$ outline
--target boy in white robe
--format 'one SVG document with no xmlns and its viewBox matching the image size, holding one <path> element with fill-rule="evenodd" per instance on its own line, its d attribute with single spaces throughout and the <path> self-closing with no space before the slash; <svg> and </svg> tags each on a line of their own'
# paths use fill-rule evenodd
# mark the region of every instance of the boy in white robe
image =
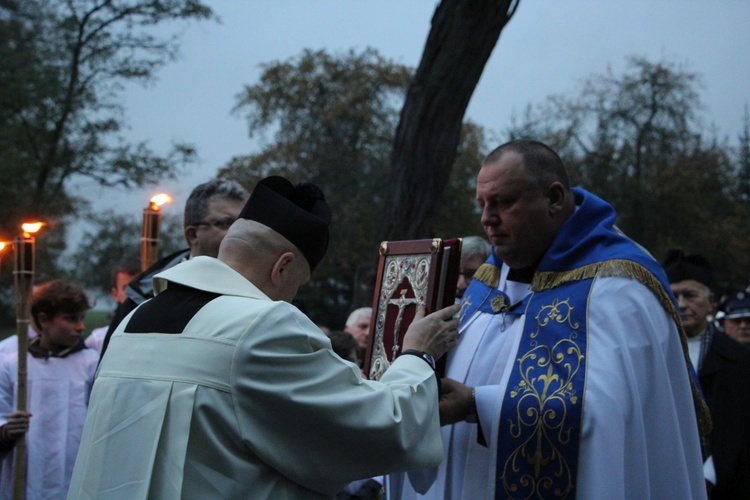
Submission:
<svg viewBox="0 0 750 500">
<path fill-rule="evenodd" d="M 80 441 L 91 389 L 98 361 L 96 352 L 87 348 L 82 341 L 83 319 L 90 306 L 81 287 L 59 280 L 53 280 L 35 290 L 32 302 L 32 317 L 41 335 L 29 342 L 27 361 L 27 411 L 16 410 L 18 363 L 18 351 L 5 354 L 0 363 L 0 498 L 13 498 L 14 450 L 17 440 L 25 437 L 27 449 L 26 480 L 26 499 L 53 498 L 64 498 L 67 493 Z"/>
</svg>

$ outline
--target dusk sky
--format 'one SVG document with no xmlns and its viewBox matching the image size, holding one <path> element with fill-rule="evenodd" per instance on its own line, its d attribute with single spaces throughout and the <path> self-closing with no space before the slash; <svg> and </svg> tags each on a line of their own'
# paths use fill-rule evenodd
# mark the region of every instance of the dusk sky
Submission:
<svg viewBox="0 0 750 500">
<path fill-rule="evenodd" d="M 430 0 L 274 0 L 208 2 L 221 19 L 221 23 L 204 22 L 190 25 L 185 31 L 179 60 L 161 70 L 154 85 L 128 87 L 122 98 L 130 128 L 128 137 L 134 141 L 146 140 L 158 153 L 166 153 L 172 140 L 195 144 L 201 161 L 177 182 L 170 181 L 128 194 L 104 189 L 87 182 L 80 187 L 123 213 L 129 204 L 136 218 L 151 195 L 166 190 L 176 199 L 164 212 L 180 214 L 192 187 L 209 179 L 234 156 L 257 152 L 259 143 L 249 139 L 245 119 L 229 113 L 244 85 L 257 83 L 261 64 L 299 56 L 304 49 L 324 49 L 333 54 L 372 47 L 394 62 L 417 67 L 430 26 L 431 17 L 438 2 Z M 522 0 L 517 13 L 503 31 L 469 105 L 467 117 L 491 132 L 504 132 L 514 113 L 520 114 L 526 106 L 541 103 L 550 94 L 574 92 L 578 81 L 611 68 L 618 75 L 624 68 L 628 55 L 644 56 L 653 62 L 666 59 L 702 76 L 701 92 L 707 124 L 716 124 L 721 135 L 735 142 L 742 125 L 743 109 L 750 101 L 750 66 L 747 53 L 750 48 L 750 0 Z"/>
</svg>

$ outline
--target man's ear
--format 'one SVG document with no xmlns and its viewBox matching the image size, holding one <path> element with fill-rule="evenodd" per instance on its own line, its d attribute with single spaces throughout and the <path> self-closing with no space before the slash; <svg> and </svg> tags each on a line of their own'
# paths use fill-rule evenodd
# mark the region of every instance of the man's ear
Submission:
<svg viewBox="0 0 750 500">
<path fill-rule="evenodd" d="M 560 212 L 565 205 L 566 190 L 560 182 L 553 182 L 547 189 L 547 195 L 549 202 L 549 210 L 550 214 L 556 214 Z"/>
<path fill-rule="evenodd" d="M 43 312 L 39 312 L 34 319 L 34 321 L 39 329 L 40 331 L 44 329 L 46 327 L 50 320 L 49 316 L 47 314 Z"/>
<path fill-rule="evenodd" d="M 197 228 L 194 226 L 188 226 L 184 228 L 184 233 L 188 246 L 192 248 L 193 245 L 197 239 Z"/>
<path fill-rule="evenodd" d="M 288 267 L 290 263 L 294 261 L 295 257 L 293 252 L 288 251 L 280 255 L 275 262 L 271 271 L 271 282 L 276 287 L 280 286 L 286 277 L 285 273 L 289 273 Z"/>
</svg>

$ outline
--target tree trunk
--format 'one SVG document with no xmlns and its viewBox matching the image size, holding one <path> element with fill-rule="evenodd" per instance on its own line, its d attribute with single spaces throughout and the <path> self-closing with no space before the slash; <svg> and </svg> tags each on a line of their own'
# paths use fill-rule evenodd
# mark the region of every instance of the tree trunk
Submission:
<svg viewBox="0 0 750 500">
<path fill-rule="evenodd" d="M 396 133 L 389 180 L 389 202 L 386 206 L 381 233 L 381 240 L 399 240 L 431 237 L 430 227 L 435 208 L 441 200 L 456 154 L 464 114 L 477 83 L 503 28 L 510 19 L 519 2 L 511 0 L 442 0 L 433 17 L 431 28 L 419 66 L 409 88 Z"/>
</svg>

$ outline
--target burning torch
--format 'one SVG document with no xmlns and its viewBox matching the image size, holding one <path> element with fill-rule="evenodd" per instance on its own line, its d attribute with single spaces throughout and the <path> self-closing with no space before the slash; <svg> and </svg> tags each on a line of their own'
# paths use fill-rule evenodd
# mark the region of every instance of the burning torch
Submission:
<svg viewBox="0 0 750 500">
<path fill-rule="evenodd" d="M 30 318 L 30 307 L 32 296 L 35 259 L 35 235 L 45 223 L 39 222 L 22 224 L 22 233 L 13 241 L 14 253 L 14 275 L 17 327 L 18 349 L 17 398 L 17 411 L 27 411 L 27 364 L 28 330 Z M 26 443 L 25 436 L 18 439 L 15 446 L 14 465 L 14 499 L 23 499 L 25 495 Z"/>
<path fill-rule="evenodd" d="M 158 194 L 151 198 L 149 204 L 143 211 L 143 217 L 141 241 L 141 267 L 142 271 L 154 264 L 158 258 L 159 250 L 159 234 L 161 214 L 161 205 L 171 202 L 172 198 L 166 194 Z"/>
</svg>

